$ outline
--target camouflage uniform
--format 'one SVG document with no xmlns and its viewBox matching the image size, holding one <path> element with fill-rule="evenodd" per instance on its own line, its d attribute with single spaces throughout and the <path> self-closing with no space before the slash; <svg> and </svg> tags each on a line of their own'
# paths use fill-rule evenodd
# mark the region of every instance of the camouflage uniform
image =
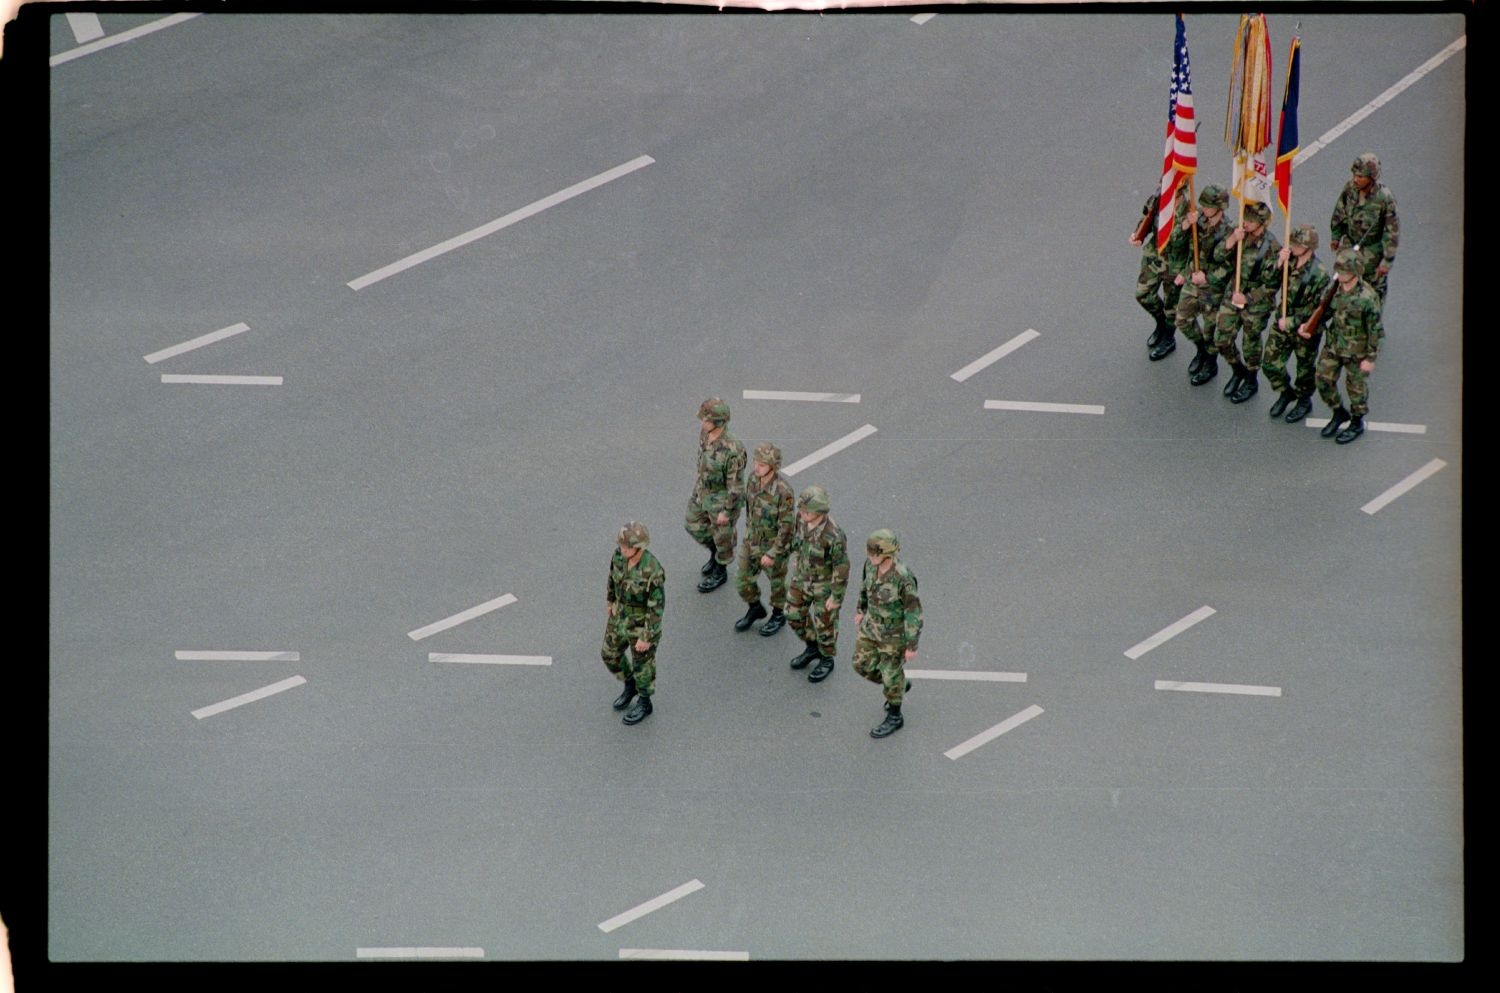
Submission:
<svg viewBox="0 0 1500 993">
<path fill-rule="evenodd" d="M 796 523 L 795 499 L 791 486 L 779 475 L 780 453 L 774 446 L 763 445 L 756 449 L 756 459 L 774 467 L 766 485 L 752 471 L 746 484 L 746 537 L 740 548 L 738 562 L 737 589 L 741 598 L 747 603 L 759 604 L 760 591 L 757 577 L 762 568 L 767 573 L 770 585 L 770 604 L 775 611 L 786 606 L 786 578 L 789 555 Z M 772 566 L 763 567 L 760 558 L 769 554 L 773 560 Z M 774 452 L 774 463 L 768 460 Z"/>
<path fill-rule="evenodd" d="M 665 593 L 665 572 L 660 562 L 644 545 L 645 530 L 641 527 L 641 557 L 633 568 L 618 547 L 612 555 L 606 592 L 609 609 L 601 653 L 602 660 L 611 673 L 647 699 L 654 693 L 655 656 L 661 640 Z M 651 648 L 638 653 L 634 647 L 637 640 L 649 641 Z M 628 700 L 627 695 L 616 706 L 620 710 Z M 623 541 L 632 525 L 621 531 Z"/>
<path fill-rule="evenodd" d="M 729 433 L 726 426 L 717 439 L 709 441 L 709 429 L 701 428 L 695 485 L 687 507 L 685 528 L 695 541 L 713 550 L 715 563 L 725 567 L 733 560 L 736 540 L 736 522 L 744 496 L 744 474 L 746 459 L 745 447 Z M 728 425 L 728 406 L 718 399 L 710 399 L 700 409 L 700 416 L 707 420 L 715 410 L 722 409 L 722 420 L 715 419 L 716 423 Z M 728 524 L 719 525 L 716 518 L 721 511 L 729 517 Z"/>
<path fill-rule="evenodd" d="M 1135 295 L 1137 301 L 1164 329 L 1171 324 L 1167 315 L 1174 312 L 1181 290 L 1175 283 L 1175 278 L 1190 260 L 1191 247 L 1186 233 L 1181 231 L 1181 223 L 1188 210 L 1187 186 L 1179 184 L 1175 198 L 1173 228 L 1164 256 L 1157 248 L 1155 219 L 1160 193 L 1153 193 L 1147 200 L 1142 212 L 1143 216 L 1153 218 L 1143 244 L 1139 275 Z M 1184 243 L 1188 247 L 1185 255 L 1182 249 Z"/>
<path fill-rule="evenodd" d="M 882 578 L 877 566 L 865 560 L 857 609 L 863 614 L 858 627 L 853 660 L 854 671 L 865 679 L 882 684 L 886 702 L 899 707 L 903 700 L 906 681 L 904 673 L 905 651 L 915 650 L 922 627 L 922 609 L 917 593 L 917 580 L 905 564 L 895 560 Z"/>
<path fill-rule="evenodd" d="M 1175 312 L 1175 330 L 1206 350 L 1214 341 L 1217 310 L 1227 280 L 1232 271 L 1232 262 L 1226 261 L 1220 252 L 1223 241 L 1235 226 L 1224 213 L 1211 228 L 1201 210 L 1196 223 L 1198 239 L 1198 258 L 1207 279 L 1206 285 L 1198 286 L 1191 281 L 1192 261 L 1191 233 L 1183 232 L 1183 239 L 1187 246 L 1187 259 L 1183 273 L 1184 280 Z M 1221 208 L 1227 203 L 1227 194 L 1220 186 L 1208 185 L 1202 191 L 1199 198 L 1200 206 L 1215 206 Z M 1205 330 L 1200 333 L 1197 322 L 1202 316 Z"/>
<path fill-rule="evenodd" d="M 1272 387 L 1277 393 L 1286 393 L 1290 389 L 1300 401 L 1310 398 L 1314 389 L 1314 373 L 1322 331 L 1321 327 L 1308 339 L 1301 338 L 1296 332 L 1301 325 L 1307 322 L 1325 294 L 1332 277 L 1314 253 L 1310 252 L 1300 267 L 1295 258 L 1289 258 L 1287 282 L 1286 330 L 1280 330 L 1273 319 L 1265 344 L 1263 368 Z M 1316 248 L 1317 232 L 1310 225 L 1303 225 L 1292 233 L 1292 243 Z M 1296 355 L 1297 369 L 1294 386 L 1287 374 L 1287 360 L 1292 353 Z"/>
<path fill-rule="evenodd" d="M 1216 249 L 1229 271 L 1217 317 L 1215 345 L 1220 355 L 1236 367 L 1242 366 L 1253 374 L 1261 365 L 1262 332 L 1276 303 L 1280 288 L 1281 272 L 1277 258 L 1281 245 L 1275 235 L 1265 227 L 1270 217 L 1270 208 L 1258 203 L 1247 205 L 1247 219 L 1261 218 L 1262 230 L 1253 244 L 1247 235 L 1238 247 L 1228 248 L 1221 242 Z M 1235 307 L 1231 299 L 1234 288 L 1233 272 L 1237 252 L 1239 256 L 1239 289 L 1247 299 L 1244 309 Z M 1241 362 L 1241 348 L 1236 345 L 1236 336 L 1242 340 L 1243 358 Z"/>
<path fill-rule="evenodd" d="M 1332 214 L 1330 228 L 1335 248 L 1339 250 L 1353 248 L 1361 252 L 1364 262 L 1362 277 L 1377 293 L 1383 302 L 1386 296 L 1388 275 L 1377 274 L 1377 268 L 1383 264 L 1389 269 L 1397 254 L 1399 227 L 1395 199 L 1388 188 L 1378 182 L 1379 162 L 1375 155 L 1365 152 L 1355 160 L 1351 168 L 1352 173 L 1371 178 L 1369 190 L 1361 193 L 1352 179 L 1344 186 Z"/>
<path fill-rule="evenodd" d="M 1384 335 L 1381 319 L 1382 306 L 1379 294 L 1361 277 L 1347 293 L 1340 287 L 1334 294 L 1323 323 L 1326 329 L 1324 345 L 1316 367 L 1316 378 L 1320 397 L 1335 413 L 1329 427 L 1336 426 L 1346 412 L 1359 421 L 1368 413 L 1368 377 L 1358 366 L 1362 360 L 1376 361 Z M 1364 265 L 1359 253 L 1344 249 L 1337 254 L 1336 272 L 1358 272 Z M 1341 401 L 1337 381 L 1341 369 L 1345 374 L 1350 404 L 1346 411 Z"/>
<path fill-rule="evenodd" d="M 839 616 L 850 570 L 845 534 L 825 510 L 823 519 L 813 527 L 798 519 L 791 548 L 797 564 L 791 571 L 786 614 L 789 625 L 804 642 L 816 645 L 822 657 L 831 661 L 836 653 Z M 825 605 L 831 597 L 836 607 L 830 612 Z M 803 496 L 804 504 L 808 493 L 805 489 Z"/>
</svg>

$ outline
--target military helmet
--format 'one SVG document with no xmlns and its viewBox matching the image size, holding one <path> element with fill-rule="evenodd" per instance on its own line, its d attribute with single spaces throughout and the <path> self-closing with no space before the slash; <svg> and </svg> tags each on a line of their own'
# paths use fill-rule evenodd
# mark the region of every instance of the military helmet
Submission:
<svg viewBox="0 0 1500 993">
<path fill-rule="evenodd" d="M 1334 266 L 1335 272 L 1359 275 L 1363 273 L 1364 269 L 1363 257 L 1360 252 L 1354 249 L 1342 249 L 1337 253 Z"/>
<path fill-rule="evenodd" d="M 1359 155 L 1352 164 L 1351 171 L 1356 174 L 1369 177 L 1372 181 L 1378 180 L 1380 169 L 1379 158 L 1373 153 L 1367 152 Z"/>
<path fill-rule="evenodd" d="M 818 514 L 827 513 L 830 507 L 830 501 L 827 493 L 821 485 L 814 484 L 805 488 L 799 496 L 799 509 Z"/>
<path fill-rule="evenodd" d="M 1199 192 L 1199 206 L 1222 208 L 1226 207 L 1228 202 L 1228 192 L 1221 186 L 1217 184 L 1208 184 Z"/>
<path fill-rule="evenodd" d="M 899 542 L 894 532 L 888 529 L 882 528 L 872 532 L 867 541 L 867 553 L 873 555 L 895 555 L 899 550 Z"/>
<path fill-rule="evenodd" d="M 1272 212 L 1268 204 L 1258 201 L 1253 201 L 1246 204 L 1245 211 L 1245 218 L 1263 226 L 1270 220 Z"/>
<path fill-rule="evenodd" d="M 782 457 L 779 447 L 766 441 L 756 447 L 753 454 L 754 460 L 765 464 L 774 469 L 779 469 L 782 461 Z"/>
<path fill-rule="evenodd" d="M 617 539 L 617 543 L 628 547 L 642 549 L 649 545 L 649 534 L 645 525 L 634 521 L 625 524 L 620 531 Z"/>
<path fill-rule="evenodd" d="M 713 397 L 703 402 L 698 411 L 698 420 L 710 420 L 717 424 L 727 423 L 730 419 L 730 413 L 728 405 L 721 398 Z"/>
<path fill-rule="evenodd" d="M 1289 238 L 1290 244 L 1306 247 L 1312 249 L 1317 249 L 1319 242 L 1319 235 L 1317 230 L 1313 225 L 1303 224 L 1294 228 Z"/>
</svg>

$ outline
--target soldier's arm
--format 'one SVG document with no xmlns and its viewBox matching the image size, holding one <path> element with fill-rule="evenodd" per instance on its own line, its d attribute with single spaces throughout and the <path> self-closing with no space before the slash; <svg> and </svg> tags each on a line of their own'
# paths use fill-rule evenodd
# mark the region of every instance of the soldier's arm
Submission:
<svg viewBox="0 0 1500 993">
<path fill-rule="evenodd" d="M 657 644 L 661 637 L 664 612 L 665 590 L 664 571 L 658 563 L 650 578 L 650 585 L 648 590 L 645 621 L 638 636 L 653 645 Z"/>
<path fill-rule="evenodd" d="M 847 554 L 845 538 L 836 532 L 829 543 L 827 562 L 832 568 L 832 597 L 836 603 L 842 603 L 847 587 L 850 570 L 850 562 Z"/>
<path fill-rule="evenodd" d="M 1384 220 L 1382 246 L 1382 264 L 1388 269 L 1392 266 L 1397 252 L 1399 236 L 1399 221 L 1397 216 L 1395 198 L 1387 193 L 1387 202 Z"/>
<path fill-rule="evenodd" d="M 905 618 L 904 638 L 906 651 L 916 651 L 923 623 L 921 603 L 917 593 L 917 582 L 915 576 L 909 576 L 908 581 L 902 584 L 903 607 Z"/>
<path fill-rule="evenodd" d="M 862 569 L 862 573 L 859 596 L 857 603 L 857 613 L 862 614 L 868 609 L 868 585 L 870 565 L 867 559 Z"/>
<path fill-rule="evenodd" d="M 1342 242 L 1347 238 L 1347 210 L 1345 202 L 1345 191 L 1341 191 L 1334 208 L 1330 221 L 1330 231 L 1332 239 L 1335 244 Z"/>
<path fill-rule="evenodd" d="M 725 480 L 728 497 L 726 511 L 731 521 L 735 519 L 744 500 L 745 489 L 744 474 L 746 456 L 742 445 L 737 445 L 730 454 L 725 467 Z"/>
<path fill-rule="evenodd" d="M 778 529 L 770 551 L 773 558 L 780 560 L 790 552 L 796 522 L 795 507 L 795 498 L 788 489 L 784 492 L 779 492 L 775 494 Z"/>
<path fill-rule="evenodd" d="M 617 599 L 615 581 L 614 558 L 619 553 L 614 553 L 611 557 L 610 566 L 607 572 L 606 597 L 607 603 L 611 604 L 615 603 Z"/>
<path fill-rule="evenodd" d="M 1364 319 L 1367 343 L 1366 358 L 1372 363 L 1377 361 L 1379 349 L 1384 339 L 1384 335 L 1381 306 L 1377 296 L 1369 302 L 1365 310 Z"/>
</svg>

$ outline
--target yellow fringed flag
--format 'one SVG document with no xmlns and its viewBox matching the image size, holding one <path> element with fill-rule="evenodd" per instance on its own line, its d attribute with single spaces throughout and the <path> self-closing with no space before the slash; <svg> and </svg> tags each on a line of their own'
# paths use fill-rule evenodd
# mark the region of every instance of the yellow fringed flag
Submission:
<svg viewBox="0 0 1500 993">
<path fill-rule="evenodd" d="M 1272 202 L 1272 179 L 1263 151 L 1271 143 L 1272 93 L 1272 70 L 1269 34 L 1265 15 L 1259 14 L 1254 16 L 1242 15 L 1237 35 L 1230 79 L 1229 100 L 1226 116 L 1225 139 L 1234 158 L 1233 194 L 1243 202 L 1248 200 L 1268 203 Z"/>
</svg>

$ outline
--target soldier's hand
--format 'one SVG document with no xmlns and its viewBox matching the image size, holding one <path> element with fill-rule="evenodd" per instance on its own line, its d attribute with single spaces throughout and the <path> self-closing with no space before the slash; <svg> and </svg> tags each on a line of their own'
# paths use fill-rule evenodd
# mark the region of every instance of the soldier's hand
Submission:
<svg viewBox="0 0 1500 993">
<path fill-rule="evenodd" d="M 1237 244 L 1243 238 L 1243 228 L 1237 228 L 1225 238 L 1224 247 L 1229 248 Z"/>
<path fill-rule="evenodd" d="M 1236 308 L 1243 309 L 1246 303 L 1246 297 L 1242 292 L 1236 291 L 1231 295 L 1231 301 Z"/>
<path fill-rule="evenodd" d="M 1390 266 L 1383 262 L 1376 267 L 1376 275 L 1382 277 L 1388 274 L 1390 270 Z"/>
<path fill-rule="evenodd" d="M 1340 240 L 1335 238 L 1331 240 L 1330 245 L 1330 252 L 1336 252 L 1340 247 Z"/>
<path fill-rule="evenodd" d="M 834 598 L 831 597 L 826 601 L 825 608 L 829 613 L 836 613 L 838 609 L 838 604 Z"/>
<path fill-rule="evenodd" d="M 1180 286 L 1184 285 L 1185 280 L 1183 276 L 1180 274 L 1174 278 L 1174 285 L 1181 287 Z"/>
<path fill-rule="evenodd" d="M 1278 254 L 1278 265 L 1285 266 L 1287 263 L 1290 256 L 1289 247 L 1283 247 Z"/>
<path fill-rule="evenodd" d="M 1206 276 L 1203 271 L 1199 270 L 1192 273 L 1191 280 L 1195 285 L 1202 286 L 1207 284 Z"/>
<path fill-rule="evenodd" d="M 857 627 L 860 623 L 863 616 L 863 611 L 857 611 L 854 617 L 854 622 Z"/>
<path fill-rule="evenodd" d="M 904 658 L 905 662 L 909 662 L 914 661 L 918 653 L 916 649 L 907 649 L 904 653 Z"/>
<path fill-rule="evenodd" d="M 721 526 L 729 524 L 729 518 L 727 513 L 721 511 L 716 519 L 716 523 Z"/>
<path fill-rule="evenodd" d="M 1365 359 L 1360 362 L 1360 367 L 1361 371 L 1367 374 L 1373 372 L 1374 366 L 1374 362 L 1369 359 Z"/>
<path fill-rule="evenodd" d="M 774 565 L 774 560 L 772 556 L 768 554 L 764 554 L 760 560 L 762 567 L 769 568 Z"/>
<path fill-rule="evenodd" d="M 1276 323 L 1277 329 L 1282 331 L 1286 331 L 1285 322 L 1285 317 L 1278 317 Z"/>
<path fill-rule="evenodd" d="M 636 652 L 645 652 L 651 648 L 651 643 L 643 639 L 638 639 L 635 643 L 634 648 Z"/>
<path fill-rule="evenodd" d="M 1145 239 L 1133 233 L 1129 240 L 1131 245 L 1138 246 L 1143 244 L 1144 240 Z"/>
<path fill-rule="evenodd" d="M 1196 222 L 1199 216 L 1196 209 L 1190 209 L 1184 216 L 1182 227 L 1182 231 L 1188 231 Z"/>
<path fill-rule="evenodd" d="M 1297 332 L 1298 336 L 1304 339 L 1310 339 L 1311 335 L 1308 326 L 1308 322 L 1304 322 L 1298 326 Z"/>
</svg>

